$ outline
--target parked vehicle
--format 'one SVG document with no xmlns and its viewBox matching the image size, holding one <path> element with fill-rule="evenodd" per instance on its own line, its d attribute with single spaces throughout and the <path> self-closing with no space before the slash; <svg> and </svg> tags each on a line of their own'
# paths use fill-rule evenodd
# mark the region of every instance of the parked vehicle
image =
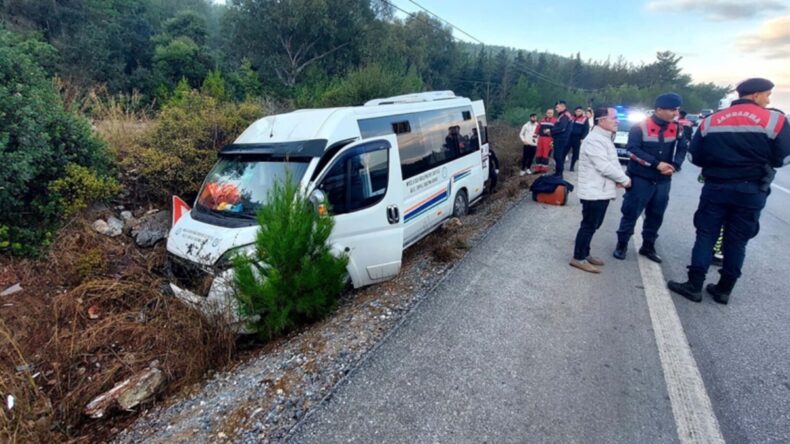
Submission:
<svg viewBox="0 0 790 444">
<path fill-rule="evenodd" d="M 192 209 L 174 223 L 167 244 L 172 291 L 181 299 L 198 305 L 209 304 L 221 310 L 233 303 L 231 299 L 233 271 L 229 261 L 235 254 L 251 252 L 258 228 L 255 216 L 275 182 L 290 174 L 320 211 L 326 211 L 321 202 L 329 201 L 328 213 L 336 221 L 330 240 L 334 253 L 349 255 L 348 276 L 354 288 L 389 280 L 400 272 L 403 251 L 439 226 L 448 217 L 465 215 L 469 207 L 482 196 L 488 172 L 487 159 L 488 145 L 484 105 L 445 91 L 405 95 L 369 101 L 364 106 L 324 109 L 310 109 L 262 118 L 245 130 L 234 143 L 221 149 L 218 161 L 206 178 Z"/>
<path fill-rule="evenodd" d="M 643 111 L 635 109 L 631 109 L 617 106 L 619 107 L 615 107 L 618 113 L 618 126 L 614 141 L 618 157 L 621 162 L 627 162 L 630 157 L 627 150 L 628 135 L 631 128 L 648 117 L 647 113 Z"/>
</svg>

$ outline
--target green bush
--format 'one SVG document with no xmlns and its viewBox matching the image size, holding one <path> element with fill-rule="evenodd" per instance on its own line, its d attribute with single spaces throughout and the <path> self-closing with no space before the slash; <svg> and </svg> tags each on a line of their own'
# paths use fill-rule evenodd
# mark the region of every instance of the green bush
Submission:
<svg viewBox="0 0 790 444">
<path fill-rule="evenodd" d="M 300 192 L 297 184 L 287 177 L 285 181 L 275 186 L 257 216 L 260 228 L 256 238 L 254 254 L 249 257 L 240 255 L 234 258 L 236 295 L 241 316 L 260 315 L 260 319 L 250 326 L 262 336 L 268 338 L 282 333 L 302 323 L 319 319 L 324 316 L 335 306 L 337 297 L 344 287 L 348 258 L 333 256 L 327 242 L 333 226 L 332 218 L 319 216 L 307 198 Z"/>
<path fill-rule="evenodd" d="M 537 114 L 539 119 L 544 115 L 537 111 L 539 110 L 520 107 L 507 108 L 502 116 L 502 120 L 511 125 L 521 126 L 522 125 L 529 121 L 529 115 L 533 113 Z"/>
<path fill-rule="evenodd" d="M 368 100 L 376 98 L 387 97 L 401 94 L 421 92 L 423 86 L 423 82 L 413 69 L 404 74 L 387 69 L 377 64 L 372 64 L 359 69 L 352 70 L 344 78 L 334 81 L 319 99 L 319 105 L 328 107 L 361 105 Z"/>
<path fill-rule="evenodd" d="M 93 171 L 77 164 L 67 164 L 65 177 L 52 181 L 49 188 L 62 210 L 65 217 L 70 217 L 86 207 L 92 202 L 107 200 L 116 195 L 120 190 L 120 186 L 116 180 L 110 177 L 99 176 Z"/>
<path fill-rule="evenodd" d="M 172 98 L 164 107 L 142 146 L 121 162 L 125 170 L 137 172 L 130 182 L 134 187 L 137 195 L 164 202 L 173 194 L 184 195 L 195 195 L 204 178 L 216 160 L 217 153 L 221 147 L 233 141 L 250 123 L 266 114 L 268 110 L 259 102 L 247 101 L 240 103 L 224 103 L 209 95 L 193 90 L 184 91 L 177 87 Z"/>
<path fill-rule="evenodd" d="M 64 216 L 62 201 L 50 192 L 50 184 L 67 176 L 67 166 L 71 164 L 90 169 L 97 178 L 105 176 L 109 166 L 103 143 L 93 135 L 86 120 L 65 111 L 61 99 L 42 68 L 29 54 L 30 43 L 22 41 L 10 33 L 0 29 L 0 166 L 0 249 L 17 254 L 31 254 L 47 243 L 52 233 Z"/>
</svg>

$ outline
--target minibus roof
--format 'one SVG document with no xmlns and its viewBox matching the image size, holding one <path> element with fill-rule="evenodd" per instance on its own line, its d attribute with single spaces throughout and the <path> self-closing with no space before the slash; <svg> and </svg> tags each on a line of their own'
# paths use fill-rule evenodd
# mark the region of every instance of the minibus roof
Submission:
<svg viewBox="0 0 790 444">
<path fill-rule="evenodd" d="M 272 115 L 259 119 L 247 128 L 232 144 L 237 147 L 246 144 L 284 144 L 299 141 L 324 140 L 330 145 L 337 141 L 359 139 L 358 119 L 372 118 L 390 115 L 396 115 L 433 109 L 439 109 L 457 106 L 470 105 L 469 99 L 461 97 L 449 97 L 445 91 L 440 94 L 435 94 L 433 100 L 416 101 L 413 95 L 370 101 L 365 106 L 298 110 L 284 114 Z M 393 100 L 401 97 L 409 97 L 406 101 Z M 419 93 L 428 96 L 429 93 Z"/>
</svg>

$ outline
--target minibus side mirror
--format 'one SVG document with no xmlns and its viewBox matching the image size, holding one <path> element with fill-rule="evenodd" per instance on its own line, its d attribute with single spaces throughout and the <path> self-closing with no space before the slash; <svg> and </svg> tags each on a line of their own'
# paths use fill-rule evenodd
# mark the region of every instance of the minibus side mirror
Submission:
<svg viewBox="0 0 790 444">
<path fill-rule="evenodd" d="M 326 202 L 326 196 L 324 192 L 320 189 L 316 189 L 309 195 L 309 200 L 312 204 L 319 216 L 324 216 L 328 215 L 328 212 Z"/>
</svg>

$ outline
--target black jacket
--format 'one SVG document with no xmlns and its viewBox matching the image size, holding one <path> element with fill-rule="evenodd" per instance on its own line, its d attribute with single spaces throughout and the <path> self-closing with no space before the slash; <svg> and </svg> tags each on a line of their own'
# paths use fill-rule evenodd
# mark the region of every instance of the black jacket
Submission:
<svg viewBox="0 0 790 444">
<path fill-rule="evenodd" d="M 650 116 L 644 121 L 632 127 L 629 133 L 627 147 L 630 157 L 627 169 L 629 175 L 641 177 L 649 180 L 658 182 L 671 180 L 671 176 L 662 175 L 657 167 L 660 162 L 672 164 L 676 171 L 680 170 L 687 152 L 688 142 L 683 136 L 683 131 L 678 123 L 665 121 L 655 116 Z"/>
<path fill-rule="evenodd" d="M 584 139 L 587 135 L 590 129 L 587 117 L 586 116 L 578 117 L 574 116 L 572 120 L 571 138 L 576 139 Z"/>
<path fill-rule="evenodd" d="M 571 132 L 571 116 L 569 112 L 565 111 L 559 115 L 557 122 L 554 125 L 550 131 L 554 141 L 554 148 L 556 149 L 559 147 L 564 148 L 569 143 Z"/>
<path fill-rule="evenodd" d="M 701 167 L 706 183 L 765 182 L 767 175 L 772 177 L 773 169 L 790 164 L 790 124 L 784 114 L 777 110 L 771 110 L 761 107 L 751 100 L 741 99 L 732 102 L 730 107 L 712 114 L 702 121 L 692 141 L 689 151 L 691 163 Z"/>
</svg>

